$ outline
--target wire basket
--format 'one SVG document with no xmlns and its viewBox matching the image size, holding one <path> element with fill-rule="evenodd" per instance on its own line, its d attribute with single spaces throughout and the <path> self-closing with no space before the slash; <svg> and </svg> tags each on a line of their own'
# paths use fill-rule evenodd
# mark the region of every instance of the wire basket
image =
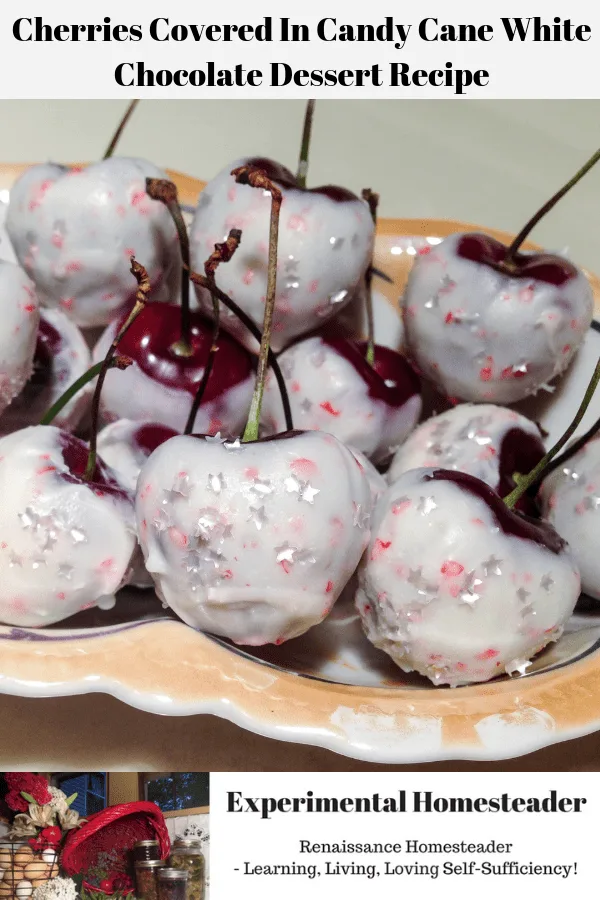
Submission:
<svg viewBox="0 0 600 900">
<path fill-rule="evenodd" d="M 57 851 L 49 848 L 43 851 L 33 850 L 29 844 L 21 841 L 10 841 L 0 838 L 0 900 L 28 900 L 36 888 L 58 876 L 59 872 L 58 855 Z"/>
</svg>

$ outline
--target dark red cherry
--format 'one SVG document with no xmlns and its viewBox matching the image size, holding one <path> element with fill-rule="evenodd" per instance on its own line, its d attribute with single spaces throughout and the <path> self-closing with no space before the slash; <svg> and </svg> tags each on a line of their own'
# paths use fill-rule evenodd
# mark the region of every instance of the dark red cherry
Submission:
<svg viewBox="0 0 600 900">
<path fill-rule="evenodd" d="M 88 457 L 88 447 L 87 443 L 65 431 L 60 432 L 60 443 L 62 450 L 63 459 L 69 470 L 70 474 L 63 473 L 60 477 L 74 484 L 84 484 L 92 490 L 101 493 L 111 493 L 121 497 L 128 498 L 128 494 L 119 485 L 101 459 L 97 457 L 95 469 L 91 480 L 85 481 L 82 477 L 86 469 Z"/>
<path fill-rule="evenodd" d="M 171 438 L 177 436 L 178 432 L 161 424 L 153 423 L 151 424 L 143 424 L 133 433 L 133 439 L 137 446 L 145 452 L 148 456 L 153 452 L 162 444 Z"/>
<path fill-rule="evenodd" d="M 525 474 L 531 471 L 541 460 L 545 454 L 545 449 L 541 439 L 518 428 L 513 428 L 508 431 L 501 444 L 499 456 L 499 483 L 496 490 L 500 497 L 505 497 L 514 489 L 516 485 L 513 477 L 515 473 Z M 534 496 L 525 493 L 516 504 L 517 509 L 532 517 L 539 517 L 539 511 Z"/>
<path fill-rule="evenodd" d="M 566 546 L 566 542 L 562 539 L 552 526 L 541 520 L 536 520 L 521 512 L 509 509 L 498 494 L 492 488 L 476 477 L 459 471 L 439 469 L 428 473 L 423 476 L 424 480 L 449 481 L 458 485 L 460 489 L 477 497 L 487 505 L 504 534 L 533 542 L 545 548 L 558 555 Z"/>
<path fill-rule="evenodd" d="M 251 165 L 264 170 L 269 179 L 285 189 L 292 189 L 325 196 L 334 202 L 342 203 L 360 200 L 355 194 L 345 188 L 333 185 L 327 185 L 314 188 L 308 188 L 299 186 L 294 175 L 284 166 L 270 159 L 261 157 L 254 157 L 245 161 L 245 165 Z"/>
<path fill-rule="evenodd" d="M 322 340 L 352 364 L 367 386 L 369 396 L 384 403 L 393 408 L 400 408 L 413 396 L 420 394 L 421 388 L 419 377 L 404 357 L 397 351 L 375 344 L 375 357 L 373 367 L 366 360 L 367 343 L 337 336 L 330 330 L 321 334 Z"/>
<path fill-rule="evenodd" d="M 147 306 L 142 315 L 135 320 L 119 344 L 119 353 L 129 357 L 151 378 L 168 387 L 187 391 L 191 396 L 195 395 L 207 361 L 212 341 L 212 323 L 197 311 L 191 313 L 191 335 L 192 355 L 188 357 L 177 354 L 175 347 L 181 336 L 181 313 L 178 306 L 162 303 L 152 303 Z M 213 369 L 204 394 L 204 401 L 210 401 L 248 378 L 254 369 L 251 355 L 226 332 L 221 331 Z"/>
<path fill-rule="evenodd" d="M 482 264 L 511 277 L 533 279 L 559 287 L 569 280 L 578 276 L 578 271 L 569 261 L 556 255 L 545 253 L 516 253 L 510 263 L 506 262 L 509 248 L 491 236 L 481 233 L 465 234 L 460 240 L 457 247 L 458 255 L 468 260 Z"/>
</svg>

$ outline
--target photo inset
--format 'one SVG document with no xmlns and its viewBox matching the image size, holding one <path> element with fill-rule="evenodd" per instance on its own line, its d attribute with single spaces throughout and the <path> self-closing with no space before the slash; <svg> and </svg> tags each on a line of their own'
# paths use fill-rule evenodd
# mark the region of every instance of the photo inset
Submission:
<svg viewBox="0 0 600 900">
<path fill-rule="evenodd" d="M 4 772 L 0 776 L 0 900 L 98 900 L 130 897 L 134 900 L 209 900 L 209 772 L 140 773 L 136 772 L 58 772 L 52 773 Z"/>
</svg>

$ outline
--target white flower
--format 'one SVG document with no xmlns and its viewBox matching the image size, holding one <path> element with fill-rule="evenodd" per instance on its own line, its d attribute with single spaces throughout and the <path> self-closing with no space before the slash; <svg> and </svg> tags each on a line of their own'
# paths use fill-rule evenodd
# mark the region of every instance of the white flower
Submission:
<svg viewBox="0 0 600 900">
<path fill-rule="evenodd" d="M 32 896 L 32 900 L 77 900 L 78 894 L 75 882 L 69 878 L 57 877 L 41 885 L 35 889 Z"/>
<path fill-rule="evenodd" d="M 53 786 L 49 786 L 48 790 L 52 798 L 49 804 L 48 804 L 55 812 L 62 813 L 66 812 L 68 807 L 66 802 L 67 798 L 66 794 L 61 790 Z"/>
</svg>

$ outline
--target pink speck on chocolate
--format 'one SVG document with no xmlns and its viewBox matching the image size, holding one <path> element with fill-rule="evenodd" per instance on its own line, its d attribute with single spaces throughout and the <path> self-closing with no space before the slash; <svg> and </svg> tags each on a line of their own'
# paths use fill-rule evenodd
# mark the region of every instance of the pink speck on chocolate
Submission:
<svg viewBox="0 0 600 900">
<path fill-rule="evenodd" d="M 441 567 L 441 573 L 447 577 L 454 577 L 460 575 L 464 570 L 464 566 L 456 561 L 450 560 L 446 560 Z"/>
<path fill-rule="evenodd" d="M 476 659 L 483 661 L 494 659 L 495 657 L 499 655 L 500 650 L 489 648 L 476 655 Z"/>
</svg>

